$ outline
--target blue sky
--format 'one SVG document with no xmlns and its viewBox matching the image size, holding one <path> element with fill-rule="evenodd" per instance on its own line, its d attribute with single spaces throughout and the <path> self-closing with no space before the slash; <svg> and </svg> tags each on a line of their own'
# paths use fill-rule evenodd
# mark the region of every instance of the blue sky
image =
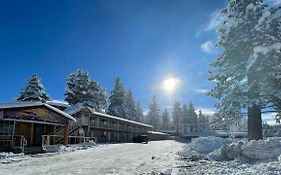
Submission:
<svg viewBox="0 0 281 175">
<path fill-rule="evenodd" d="M 219 54 L 211 47 L 217 38 L 216 34 L 213 29 L 217 22 L 216 13 L 226 5 L 226 1 L 192 0 L 156 0 L 152 1 L 144 0 L 127 1 L 123 0 L 100 0 L 80 1 L 76 0 L 58 1 L 53 0 L 47 1 L 26 1 L 0 1 L 0 63 L 1 67 L 0 72 L 1 85 L 0 90 L 0 102 L 8 102 L 18 95 L 21 89 L 25 86 L 26 82 L 34 73 L 39 75 L 46 90 L 53 99 L 63 100 L 67 76 L 80 68 L 88 71 L 92 79 L 96 80 L 106 88 L 108 95 L 112 88 L 115 76 L 120 76 L 126 88 L 131 88 L 136 99 L 140 100 L 142 106 L 146 109 L 150 102 L 152 95 L 156 95 L 162 107 L 169 107 L 177 100 L 187 104 L 191 99 L 196 106 L 202 108 L 207 112 L 212 109 L 216 99 L 204 95 L 205 90 L 212 88 L 214 83 L 208 82 L 208 66 Z M 169 96 L 158 87 L 167 76 L 172 76 L 180 79 L 181 83 L 176 92 Z"/>
</svg>

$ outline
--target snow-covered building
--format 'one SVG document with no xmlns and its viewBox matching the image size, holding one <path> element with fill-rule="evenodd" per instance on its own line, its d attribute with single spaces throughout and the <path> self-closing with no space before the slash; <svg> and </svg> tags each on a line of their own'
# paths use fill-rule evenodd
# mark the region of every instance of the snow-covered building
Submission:
<svg viewBox="0 0 281 175">
<path fill-rule="evenodd" d="M 14 103 L 4 103 L 0 104 L 0 151 L 7 150 L 14 150 L 23 149 L 24 146 L 29 147 L 41 147 L 42 143 L 43 135 L 46 135 L 55 132 L 57 128 L 61 128 L 63 132 L 62 133 L 62 143 L 67 144 L 68 142 L 68 131 L 69 123 L 76 122 L 76 119 L 70 115 L 52 106 L 45 103 L 37 102 L 16 102 Z"/>
<path fill-rule="evenodd" d="M 146 124 L 94 111 L 92 108 L 80 105 L 71 106 L 65 103 L 53 102 L 48 102 L 44 103 L 38 102 L 16 102 L 12 103 L 6 103 L 0 104 L 0 151 L 15 149 L 22 149 L 25 144 L 25 148 L 32 147 L 41 147 L 45 145 L 62 144 L 72 144 L 82 142 L 86 139 L 93 140 L 100 142 L 131 142 L 133 137 L 144 134 L 149 135 L 154 140 L 158 140 L 167 139 L 169 135 L 162 133 L 152 133 L 153 126 Z"/>
<path fill-rule="evenodd" d="M 78 122 L 70 126 L 70 134 L 73 136 L 78 136 L 94 137 L 99 142 L 131 142 L 132 138 L 138 135 L 144 134 L 148 134 L 148 130 L 149 131 L 153 130 L 153 126 L 146 124 L 126 119 L 97 112 L 92 109 L 91 108 L 79 105 L 73 105 L 75 106 L 70 106 L 63 111 L 73 116 Z"/>
</svg>

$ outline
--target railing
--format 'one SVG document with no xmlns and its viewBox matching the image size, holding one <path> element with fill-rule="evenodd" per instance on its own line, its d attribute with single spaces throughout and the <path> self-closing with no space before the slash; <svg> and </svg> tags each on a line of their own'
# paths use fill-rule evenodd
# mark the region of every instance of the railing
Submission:
<svg viewBox="0 0 281 175">
<path fill-rule="evenodd" d="M 24 151 L 24 149 L 27 144 L 27 141 L 23 135 L 7 135 L 9 136 L 4 136 L 7 138 L 0 139 L 0 146 L 10 146 L 11 148 L 14 147 L 19 147 L 22 151 L 23 153 Z"/>
</svg>

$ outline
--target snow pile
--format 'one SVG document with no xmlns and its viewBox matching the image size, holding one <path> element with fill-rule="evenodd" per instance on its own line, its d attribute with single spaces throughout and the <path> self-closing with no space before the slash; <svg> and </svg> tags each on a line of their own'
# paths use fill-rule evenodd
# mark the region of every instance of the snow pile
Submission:
<svg viewBox="0 0 281 175">
<path fill-rule="evenodd" d="M 251 141 L 241 146 L 241 155 L 246 157 L 250 159 L 256 160 L 260 160 L 277 159 L 278 157 L 281 153 L 281 138 L 279 137 L 274 137 L 272 138 L 268 138 L 265 140 Z"/>
<path fill-rule="evenodd" d="M 223 161 L 227 159 L 222 155 L 221 151 L 222 152 L 221 148 L 220 148 L 216 150 L 215 150 L 207 155 L 206 158 L 210 160 L 221 161 Z"/>
<path fill-rule="evenodd" d="M 231 143 L 232 142 L 228 139 L 226 139 L 218 137 L 199 137 L 197 138 L 192 139 L 191 143 L 187 145 L 187 147 L 181 152 L 179 152 L 179 156 L 184 160 L 189 160 L 193 161 L 202 160 L 206 160 L 208 159 L 220 161 L 225 159 L 222 157 L 220 148 L 224 145 Z"/>
<path fill-rule="evenodd" d="M 79 150 L 83 150 L 89 148 L 97 146 L 97 144 L 95 142 L 91 141 L 83 143 L 79 144 L 75 144 L 69 145 L 67 147 L 63 145 L 53 145 L 46 147 L 44 147 L 44 151 L 48 153 L 58 153 L 71 152 Z"/>
<path fill-rule="evenodd" d="M 241 142 L 236 142 L 222 146 L 221 150 L 220 154 L 221 152 L 222 157 L 223 157 L 228 160 L 233 160 L 241 155 L 241 146 L 245 143 Z"/>
<path fill-rule="evenodd" d="M 219 174 L 230 175 L 245 174 L 268 175 L 275 175 L 281 174 L 281 137 L 275 137 L 271 138 L 268 138 L 264 140 L 252 141 L 248 142 L 244 141 L 236 141 L 232 143 L 224 145 L 208 154 L 200 154 L 192 149 L 185 149 L 184 154 L 180 154 L 180 156 L 185 155 L 195 155 L 195 152 L 197 153 L 197 160 L 191 161 L 189 160 L 184 162 L 180 169 L 180 175 L 189 174 Z M 194 145 L 194 142 L 189 145 Z"/>
<path fill-rule="evenodd" d="M 229 144 L 232 142 L 228 139 L 226 139 L 218 137 L 197 137 L 199 138 L 192 139 L 191 145 L 191 149 L 199 153 L 203 154 L 207 154 L 212 152 L 218 149 L 222 146 L 228 144 Z"/>
<path fill-rule="evenodd" d="M 24 159 L 25 159 L 24 155 L 23 153 L 17 154 L 15 154 L 11 152 L 7 153 L 8 152 L 0 152 L 0 163 L 5 164 L 7 164 L 13 162 L 18 162 Z"/>
</svg>

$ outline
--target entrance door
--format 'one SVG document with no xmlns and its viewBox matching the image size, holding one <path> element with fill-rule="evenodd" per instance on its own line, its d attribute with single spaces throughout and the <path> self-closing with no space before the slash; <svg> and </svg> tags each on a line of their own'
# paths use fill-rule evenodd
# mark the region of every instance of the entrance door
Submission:
<svg viewBox="0 0 281 175">
<path fill-rule="evenodd" d="M 34 124 L 34 129 L 33 144 L 35 146 L 41 146 L 42 144 L 42 135 L 44 135 L 44 125 L 38 124 Z"/>
<path fill-rule="evenodd" d="M 27 140 L 27 144 L 30 145 L 30 124 L 28 123 L 19 123 L 18 126 L 18 131 L 17 135 L 21 135 Z"/>
</svg>

